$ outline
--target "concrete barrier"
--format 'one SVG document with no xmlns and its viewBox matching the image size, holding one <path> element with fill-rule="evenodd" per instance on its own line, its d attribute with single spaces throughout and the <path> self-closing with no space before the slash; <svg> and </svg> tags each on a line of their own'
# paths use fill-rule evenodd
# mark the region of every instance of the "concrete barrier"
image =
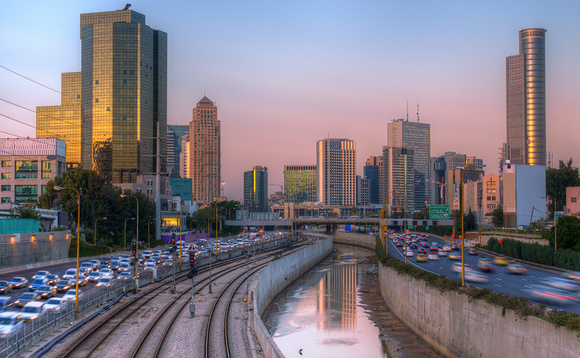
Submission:
<svg viewBox="0 0 580 358">
<path fill-rule="evenodd" d="M 278 295 L 292 283 L 325 257 L 333 251 L 333 241 L 331 236 L 323 235 L 320 242 L 305 248 L 295 253 L 280 259 L 267 266 L 259 275 L 257 279 L 251 286 L 250 295 L 252 302 L 253 311 L 251 313 L 251 318 L 254 332 L 261 346 L 263 353 L 267 358 L 284 356 L 275 343 L 262 321 L 261 317 L 266 310 Z"/>
<path fill-rule="evenodd" d="M 0 234 L 0 268 L 10 268 L 28 265 L 33 265 L 38 262 L 55 261 L 67 259 L 71 240 L 70 231 L 56 231 L 54 232 L 20 233 L 21 234 Z"/>
</svg>

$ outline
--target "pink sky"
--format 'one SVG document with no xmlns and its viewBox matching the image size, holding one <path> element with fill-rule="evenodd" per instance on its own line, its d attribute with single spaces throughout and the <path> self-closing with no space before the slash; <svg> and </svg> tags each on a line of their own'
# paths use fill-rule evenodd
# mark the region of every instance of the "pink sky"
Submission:
<svg viewBox="0 0 580 358">
<path fill-rule="evenodd" d="M 242 198 L 244 172 L 256 165 L 268 166 L 270 184 L 282 183 L 284 164 L 315 164 L 315 141 L 327 137 L 344 137 L 357 141 L 357 173 L 370 155 L 380 155 L 382 146 L 386 144 L 386 124 L 392 119 L 405 117 L 408 100 L 411 121 L 416 119 L 416 103 L 420 104 L 420 121 L 432 124 L 432 157 L 451 150 L 484 159 L 487 172 L 497 172 L 498 149 L 505 140 L 505 57 L 518 53 L 518 30 L 539 26 L 548 30 L 546 37 L 548 151 L 553 153 L 554 161 L 577 156 L 580 146 L 574 134 L 580 132 L 580 68 L 577 63 L 580 56 L 580 3 L 576 1 L 497 1 L 463 4 L 452 1 L 412 1 L 389 5 L 382 1 L 356 2 L 295 2 L 284 4 L 257 1 L 240 3 L 220 2 L 193 3 L 180 1 L 165 5 L 155 1 L 134 2 L 131 9 L 144 14 L 148 25 L 168 33 L 169 45 L 168 106 L 169 124 L 188 124 L 192 109 L 204 94 L 217 103 L 222 124 L 222 173 L 228 199 Z M 3 4 L 0 27 L 4 34 L 0 48 L 0 64 L 59 91 L 61 73 L 80 71 L 79 17 L 81 13 L 116 10 L 123 5 L 113 1 L 56 3 L 20 2 Z M 36 106 L 61 104 L 59 95 L 0 68 L 0 98 L 34 110 Z M 34 125 L 35 114 L 0 101 L 0 113 Z M 0 118 L 1 129 L 25 137 L 35 135 L 34 129 Z"/>
</svg>

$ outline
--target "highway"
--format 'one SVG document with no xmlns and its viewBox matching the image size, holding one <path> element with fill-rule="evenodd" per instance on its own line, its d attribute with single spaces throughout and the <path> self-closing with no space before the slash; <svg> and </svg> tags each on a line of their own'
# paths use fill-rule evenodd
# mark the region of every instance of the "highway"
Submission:
<svg viewBox="0 0 580 358">
<path fill-rule="evenodd" d="M 580 295 L 576 292 L 571 292 L 559 290 L 543 285 L 541 281 L 561 275 L 556 272 L 552 272 L 548 270 L 524 265 L 528 271 L 522 275 L 509 274 L 504 266 L 494 265 L 490 272 L 481 272 L 478 268 L 477 262 L 481 257 L 491 261 L 495 258 L 485 253 L 480 252 L 476 255 L 468 255 L 468 248 L 465 248 L 465 263 L 466 269 L 470 268 L 478 274 L 488 277 L 489 282 L 470 282 L 466 281 L 466 285 L 489 288 L 497 292 L 502 292 L 511 296 L 521 296 L 533 302 L 545 302 L 549 308 L 560 308 L 572 312 L 580 313 Z M 461 280 L 461 274 L 456 274 L 450 270 L 453 265 L 461 265 L 461 260 L 452 260 L 447 257 L 440 257 L 436 260 L 427 260 L 427 262 L 416 262 L 417 249 L 412 249 L 414 256 L 407 259 L 408 264 L 433 273 Z M 389 239 L 389 254 L 404 262 L 403 246 L 396 246 L 393 241 Z M 439 247 L 454 244 L 428 234 L 428 243 L 437 242 Z M 461 255 L 461 250 L 457 251 L 450 251 L 449 254 Z M 538 296 L 544 297 L 541 301 Z"/>
</svg>

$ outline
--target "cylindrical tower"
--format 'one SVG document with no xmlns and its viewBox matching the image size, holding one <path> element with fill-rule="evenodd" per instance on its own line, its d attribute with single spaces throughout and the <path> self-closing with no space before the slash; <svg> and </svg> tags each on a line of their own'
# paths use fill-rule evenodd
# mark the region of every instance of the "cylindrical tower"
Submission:
<svg viewBox="0 0 580 358">
<path fill-rule="evenodd" d="M 546 165 L 546 118 L 545 73 L 545 34 L 547 30 L 539 28 L 520 30 L 520 54 L 525 54 L 525 113 L 526 149 L 525 164 L 532 165 Z"/>
</svg>

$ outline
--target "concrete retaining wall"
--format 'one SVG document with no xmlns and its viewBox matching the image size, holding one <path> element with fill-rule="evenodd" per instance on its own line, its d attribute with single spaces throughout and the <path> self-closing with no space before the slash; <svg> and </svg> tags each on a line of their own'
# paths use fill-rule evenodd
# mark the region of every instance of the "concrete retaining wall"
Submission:
<svg viewBox="0 0 580 358">
<path fill-rule="evenodd" d="M 12 234 L 4 234 L 0 235 L 0 268 L 5 268 L 26 265 L 32 265 L 36 263 L 49 261 L 55 261 L 68 258 L 68 254 L 71 240 L 70 231 L 57 231 L 55 232 L 45 232 Z"/>
<path fill-rule="evenodd" d="M 262 315 L 270 305 L 279 293 L 280 293 L 292 283 L 325 257 L 333 251 L 333 241 L 331 236 L 323 235 L 324 239 L 316 244 L 305 248 L 293 254 L 276 261 L 265 268 L 259 275 L 258 279 L 252 285 L 250 295 L 253 299 L 253 309 L 252 316 L 254 332 L 260 344 L 264 354 L 267 358 L 274 357 L 284 357 L 261 320 Z"/>
<path fill-rule="evenodd" d="M 507 236 L 508 239 L 519 241 L 530 244 L 537 243 L 544 246 L 549 245 L 549 240 L 544 239 L 540 234 L 530 234 L 512 233 L 508 231 Z M 481 241 L 483 245 L 487 245 L 490 238 L 494 237 L 499 240 L 505 238 L 505 233 L 498 231 L 494 231 L 490 232 L 481 232 Z"/>
</svg>

